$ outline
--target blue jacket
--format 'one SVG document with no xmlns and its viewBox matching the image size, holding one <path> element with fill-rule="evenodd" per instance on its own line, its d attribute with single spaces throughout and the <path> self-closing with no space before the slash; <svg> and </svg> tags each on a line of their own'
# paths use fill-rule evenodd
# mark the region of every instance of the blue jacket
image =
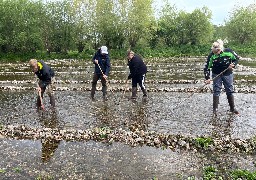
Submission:
<svg viewBox="0 0 256 180">
<path fill-rule="evenodd" d="M 102 75 L 102 72 L 101 71 L 102 70 L 104 74 L 108 76 L 110 71 L 111 66 L 110 63 L 110 59 L 108 54 L 104 55 L 102 55 L 100 49 L 95 53 L 95 54 L 92 59 L 92 61 L 95 65 L 95 69 L 94 73 L 101 75 Z M 98 63 L 100 67 L 99 69 L 98 65 L 96 64 L 95 64 L 94 60 L 98 60 Z M 100 71 L 100 68 L 102 69 Z"/>
</svg>

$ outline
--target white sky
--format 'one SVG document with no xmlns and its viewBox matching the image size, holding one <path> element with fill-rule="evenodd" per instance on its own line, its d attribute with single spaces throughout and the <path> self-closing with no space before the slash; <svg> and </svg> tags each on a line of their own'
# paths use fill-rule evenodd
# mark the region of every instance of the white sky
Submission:
<svg viewBox="0 0 256 180">
<path fill-rule="evenodd" d="M 238 6 L 241 7 L 246 7 L 251 4 L 255 4 L 256 0 L 168 0 L 169 3 L 173 5 L 179 10 L 183 10 L 187 12 L 191 12 L 195 9 L 197 8 L 201 8 L 205 6 L 209 8 L 212 12 L 212 23 L 216 25 L 224 24 L 224 20 L 229 18 L 229 13 Z M 163 0 L 155 0 L 156 6 L 158 8 L 160 8 L 163 4 Z"/>
</svg>

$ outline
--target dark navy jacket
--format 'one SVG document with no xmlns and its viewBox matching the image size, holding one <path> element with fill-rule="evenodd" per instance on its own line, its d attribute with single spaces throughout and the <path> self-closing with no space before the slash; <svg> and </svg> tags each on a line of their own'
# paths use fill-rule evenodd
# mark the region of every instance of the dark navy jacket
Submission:
<svg viewBox="0 0 256 180">
<path fill-rule="evenodd" d="M 38 64 L 38 71 L 36 72 L 35 73 L 40 80 L 47 85 L 50 83 L 51 83 L 51 78 L 54 77 L 55 73 L 54 72 L 51 68 L 51 67 L 47 65 L 44 61 L 40 60 L 36 63 Z"/>
<path fill-rule="evenodd" d="M 147 73 L 147 67 L 141 58 L 141 57 L 135 54 L 133 58 L 129 61 L 128 60 L 128 64 L 130 71 L 129 79 L 130 78 L 131 78 L 142 75 Z"/>
<path fill-rule="evenodd" d="M 97 74 L 102 75 L 102 72 L 101 71 L 102 70 L 104 74 L 108 76 L 111 66 L 110 63 L 110 59 L 108 54 L 104 55 L 102 55 L 100 49 L 95 53 L 95 54 L 92 60 L 95 65 L 95 71 L 93 71 Z M 95 64 L 94 60 L 98 60 L 98 64 L 100 65 L 101 69 L 101 70 L 100 69 L 97 64 Z"/>
</svg>

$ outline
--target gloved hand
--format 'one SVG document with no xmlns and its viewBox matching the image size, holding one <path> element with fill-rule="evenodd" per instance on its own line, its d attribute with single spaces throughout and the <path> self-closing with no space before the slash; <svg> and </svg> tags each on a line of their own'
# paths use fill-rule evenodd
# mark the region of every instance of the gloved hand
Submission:
<svg viewBox="0 0 256 180">
<path fill-rule="evenodd" d="M 128 76 L 128 79 L 131 79 L 132 77 L 132 75 L 130 73 Z"/>
</svg>

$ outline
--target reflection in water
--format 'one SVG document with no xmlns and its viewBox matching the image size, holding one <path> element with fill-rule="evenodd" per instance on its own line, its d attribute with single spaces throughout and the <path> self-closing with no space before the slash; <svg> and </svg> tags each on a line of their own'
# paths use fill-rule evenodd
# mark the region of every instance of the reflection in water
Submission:
<svg viewBox="0 0 256 180">
<path fill-rule="evenodd" d="M 96 117 L 96 120 L 99 127 L 103 127 L 105 126 L 112 127 L 116 127 L 115 115 L 114 110 L 115 112 L 114 106 L 112 106 L 110 101 L 108 100 L 109 101 L 104 101 L 100 102 L 98 101 L 93 108 L 93 113 Z"/>
<path fill-rule="evenodd" d="M 142 101 L 136 101 L 131 104 L 130 111 L 130 115 L 129 117 L 130 123 L 132 126 L 132 128 L 137 128 L 141 130 L 146 130 L 148 126 L 149 122 L 147 116 L 148 118 L 147 102 L 148 104 L 147 99 L 143 98 L 142 97 Z"/>
<path fill-rule="evenodd" d="M 49 137 L 50 138 L 41 139 L 42 147 L 42 156 L 41 158 L 44 163 L 49 162 L 51 158 L 54 154 L 54 153 L 57 149 L 60 142 L 60 140 L 56 140 L 53 136 L 53 138 Z M 60 128 L 60 122 L 59 122 L 56 110 L 51 111 L 53 112 L 43 112 L 40 117 L 40 121 L 45 128 Z"/>
<path fill-rule="evenodd" d="M 233 115 L 226 115 L 228 116 L 220 117 L 221 116 L 213 117 L 211 119 L 210 124 L 213 126 L 212 137 L 215 138 L 227 137 L 231 139 L 232 131 L 231 132 L 232 127 L 231 126 L 235 116 Z"/>
</svg>

